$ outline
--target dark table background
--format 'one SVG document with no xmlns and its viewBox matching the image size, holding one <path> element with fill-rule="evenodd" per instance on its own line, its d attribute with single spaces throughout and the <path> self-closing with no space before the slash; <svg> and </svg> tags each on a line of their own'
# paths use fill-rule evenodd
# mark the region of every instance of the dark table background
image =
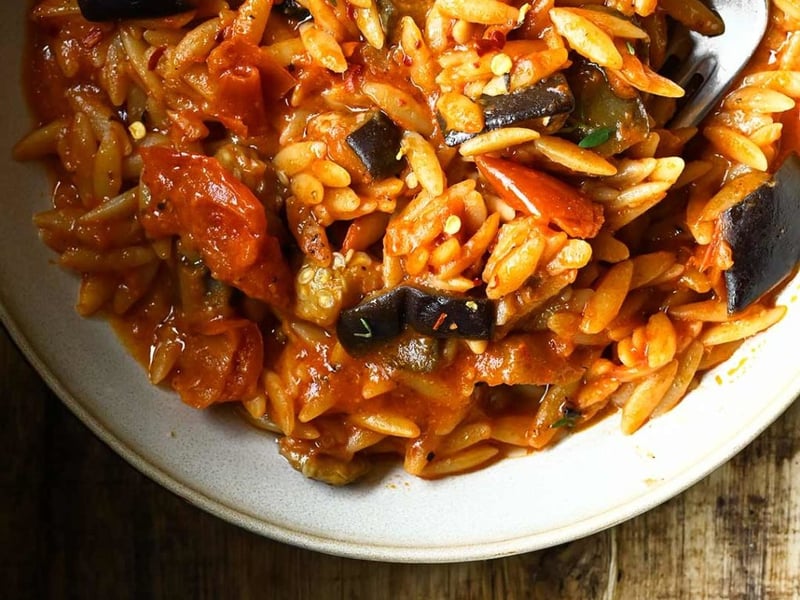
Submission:
<svg viewBox="0 0 800 600">
<path fill-rule="evenodd" d="M 683 494 L 648 513 L 609 530 L 563 546 L 504 559 L 440 565 L 383 564 L 340 558 L 284 545 L 247 532 L 207 514 L 145 478 L 101 442 L 57 400 L 20 354 L 4 330 L 0 327 L 0 459 L 5 463 L 0 470 L 0 598 L 111 598 L 117 600 L 149 598 L 427 599 L 450 598 L 483 600 L 552 599 L 800 598 L 800 402 L 795 405 L 741 454 Z"/>
</svg>

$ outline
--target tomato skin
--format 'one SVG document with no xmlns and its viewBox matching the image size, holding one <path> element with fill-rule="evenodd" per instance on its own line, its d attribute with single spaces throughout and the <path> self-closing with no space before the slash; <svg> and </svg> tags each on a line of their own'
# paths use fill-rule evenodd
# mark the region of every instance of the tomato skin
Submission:
<svg viewBox="0 0 800 600">
<path fill-rule="evenodd" d="M 172 380 L 172 386 L 180 394 L 182 401 L 196 408 L 205 408 L 216 403 L 245 400 L 255 394 L 263 367 L 264 355 L 264 346 L 261 332 L 255 323 L 242 319 L 221 319 L 206 325 L 199 331 L 186 334 L 183 339 L 183 350 L 177 364 L 177 371 Z"/>
<path fill-rule="evenodd" d="M 570 236 L 580 238 L 591 238 L 597 235 L 604 221 L 602 207 L 594 203 L 579 190 L 547 174 L 507 160 L 485 156 L 476 157 L 476 164 L 481 174 L 504 201 L 517 211 L 544 219 L 555 224 Z"/>
<path fill-rule="evenodd" d="M 286 94 L 296 83 L 293 77 L 269 55 L 262 51 L 260 47 L 240 37 L 234 37 L 223 42 L 210 53 L 208 61 L 209 74 L 216 83 L 215 99 L 212 103 L 212 109 L 216 117 L 229 129 L 241 137 L 250 137 L 263 135 L 268 132 L 269 124 L 266 108 L 267 103 L 272 104 Z"/>
<path fill-rule="evenodd" d="M 278 240 L 267 232 L 267 217 L 263 206 L 249 189 L 227 171 L 212 157 L 184 153 L 163 147 L 151 147 L 140 150 L 144 165 L 141 178 L 153 197 L 151 203 L 140 215 L 140 221 L 147 234 L 152 237 L 175 235 L 186 236 L 201 253 L 204 262 L 215 278 L 240 289 L 247 295 L 279 307 L 287 307 L 291 298 L 292 276 L 283 258 Z"/>
</svg>

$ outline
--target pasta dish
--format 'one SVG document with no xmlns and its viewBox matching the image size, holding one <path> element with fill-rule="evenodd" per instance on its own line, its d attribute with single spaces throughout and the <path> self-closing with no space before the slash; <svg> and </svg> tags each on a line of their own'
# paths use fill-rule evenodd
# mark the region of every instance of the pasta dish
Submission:
<svg viewBox="0 0 800 600">
<path fill-rule="evenodd" d="M 796 100 L 800 95 L 800 6 L 790 0 L 774 0 L 767 34 L 744 74 L 698 127 L 671 123 L 687 92 L 671 77 L 671 43 L 683 30 L 718 36 L 726 25 L 699 0 L 480 0 L 177 0 L 173 1 L 41 0 L 31 6 L 27 89 L 38 125 L 13 149 L 17 160 L 49 160 L 56 172 L 52 208 L 33 217 L 43 240 L 78 278 L 77 311 L 110 319 L 154 384 L 167 386 L 194 408 L 234 402 L 251 423 L 277 433 L 278 451 L 302 474 L 337 486 L 355 481 L 382 457 L 395 457 L 412 475 L 435 478 L 481 468 L 509 455 L 539 450 L 613 412 L 627 435 L 676 405 L 708 370 L 728 359 L 744 340 L 778 322 L 787 310 L 773 299 L 798 262 L 800 165 Z"/>
</svg>

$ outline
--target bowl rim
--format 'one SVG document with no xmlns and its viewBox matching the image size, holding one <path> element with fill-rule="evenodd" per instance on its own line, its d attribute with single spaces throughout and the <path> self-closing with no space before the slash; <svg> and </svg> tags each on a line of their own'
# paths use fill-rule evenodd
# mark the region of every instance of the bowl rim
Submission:
<svg viewBox="0 0 800 600">
<path fill-rule="evenodd" d="M 228 504 L 182 481 L 146 458 L 134 448 L 122 441 L 117 434 L 86 409 L 41 357 L 0 297 L 0 320 L 9 333 L 12 340 L 43 380 L 59 399 L 90 431 L 139 472 L 196 507 L 229 523 L 278 542 L 335 556 L 361 560 L 400 563 L 452 563 L 492 559 L 544 549 L 595 534 L 638 516 L 673 498 L 723 465 L 750 443 L 787 410 L 797 398 L 800 391 L 800 368 L 793 379 L 772 395 L 772 400 L 755 421 L 751 421 L 732 436 L 727 444 L 721 444 L 668 481 L 606 511 L 545 532 L 529 533 L 499 541 L 423 546 L 410 546 L 341 540 L 304 531 L 264 519 Z"/>
</svg>

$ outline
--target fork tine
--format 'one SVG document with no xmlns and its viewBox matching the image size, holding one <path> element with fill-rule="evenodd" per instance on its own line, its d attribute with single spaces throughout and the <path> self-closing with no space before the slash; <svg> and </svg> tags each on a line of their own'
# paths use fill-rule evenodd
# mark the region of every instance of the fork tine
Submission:
<svg viewBox="0 0 800 600">
<path fill-rule="evenodd" d="M 678 109 L 668 125 L 673 128 L 695 126 L 710 112 L 725 93 L 730 84 L 747 62 L 763 36 L 768 20 L 768 8 L 766 0 L 751 2 L 747 0 L 711 0 L 711 7 L 723 18 L 726 28 L 725 32 L 712 38 L 685 30 L 676 32 L 676 40 L 668 50 L 668 55 L 677 56 L 680 62 L 676 72 L 666 75 L 685 89 L 688 93 L 679 103 Z"/>
<path fill-rule="evenodd" d="M 685 83 L 681 84 L 687 92 L 685 97 L 679 100 L 678 109 L 668 125 L 672 128 L 678 128 L 696 126 L 710 112 L 725 93 L 729 81 L 722 77 L 716 57 L 712 56 L 706 56 L 696 63 L 687 73 L 688 79 Z"/>
<path fill-rule="evenodd" d="M 669 123 L 671 127 L 676 128 L 694 125 L 701 121 L 712 108 L 715 103 L 724 92 L 725 88 L 724 82 L 715 83 L 718 77 L 719 59 L 716 53 L 706 51 L 707 45 L 700 43 L 698 34 L 686 31 L 685 42 L 679 39 L 673 57 L 681 57 L 678 68 L 669 77 L 684 89 L 686 93 L 684 97 L 678 100 L 676 112 Z M 685 53 L 684 45 L 690 45 L 688 56 Z"/>
<path fill-rule="evenodd" d="M 691 80 L 697 67 L 707 56 L 698 50 L 698 36 L 679 23 L 675 23 L 665 55 L 665 64 L 659 72 L 679 85 L 684 86 Z"/>
<path fill-rule="evenodd" d="M 691 53 L 694 47 L 694 43 L 690 36 L 690 30 L 680 23 L 676 21 L 669 24 L 668 34 L 667 36 L 668 42 L 664 54 L 663 64 L 660 71 L 664 76 L 668 76 L 674 80 L 673 76 L 683 62 Z"/>
</svg>

